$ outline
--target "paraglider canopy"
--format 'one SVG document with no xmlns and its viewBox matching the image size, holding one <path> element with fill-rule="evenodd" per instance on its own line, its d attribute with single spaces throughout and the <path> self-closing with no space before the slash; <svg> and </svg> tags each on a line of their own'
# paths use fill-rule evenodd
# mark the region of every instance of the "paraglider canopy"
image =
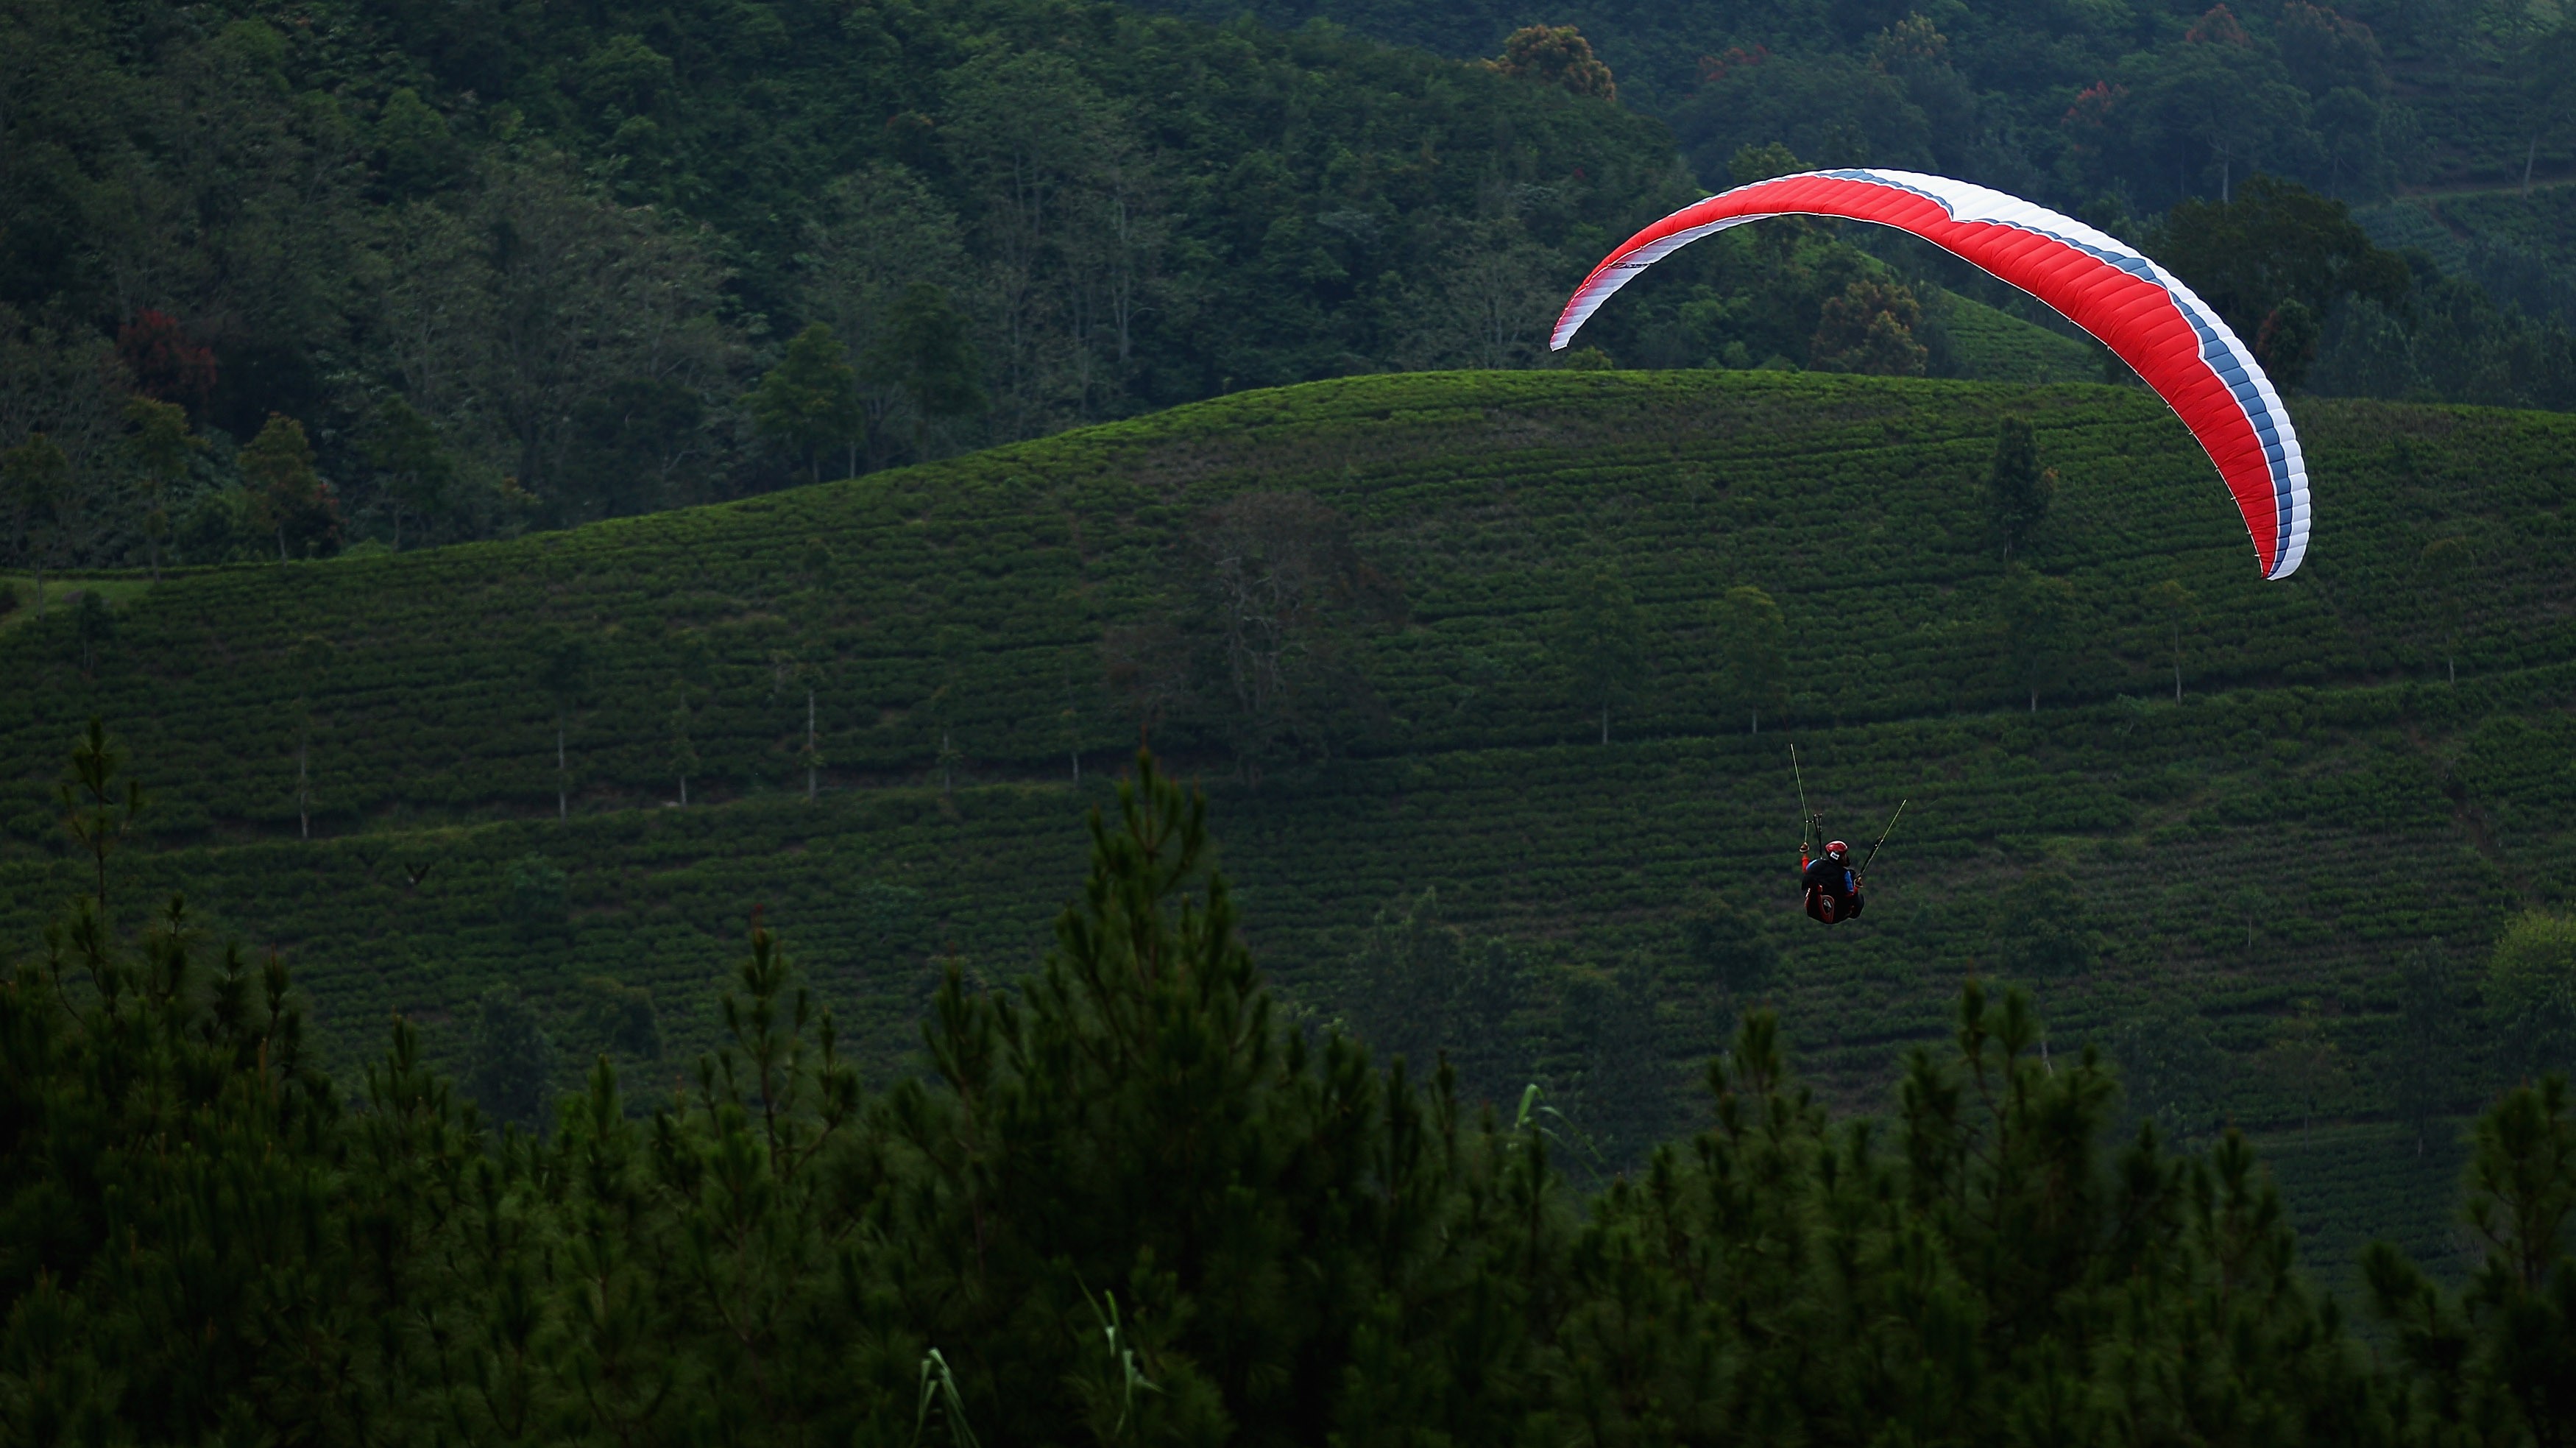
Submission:
<svg viewBox="0 0 2576 1448">
<path fill-rule="evenodd" d="M 1917 172 L 1847 168 L 1794 174 L 1742 186 L 1682 209 L 1637 233 L 1603 260 L 1571 296 L 1554 329 L 1550 348 L 1561 351 L 1595 310 L 1637 273 L 1692 241 L 1744 223 L 1784 214 L 1820 215 L 1887 225 L 1928 240 L 2035 296 L 2105 344 L 2172 406 L 2217 466 L 2240 508 L 2266 578 L 2282 579 L 2297 569 L 2307 547 L 2311 506 L 2301 448 L 2278 394 L 2243 342 L 2188 287 L 2127 244 L 2070 217 L 1985 187 Z"/>
</svg>

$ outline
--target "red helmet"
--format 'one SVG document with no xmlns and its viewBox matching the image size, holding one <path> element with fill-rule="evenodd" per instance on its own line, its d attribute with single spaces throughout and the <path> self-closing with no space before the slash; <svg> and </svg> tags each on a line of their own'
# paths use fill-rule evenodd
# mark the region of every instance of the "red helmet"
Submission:
<svg viewBox="0 0 2576 1448">
<path fill-rule="evenodd" d="M 1840 857 L 1846 854 L 1848 850 L 1848 846 L 1844 841 L 1837 840 L 1827 843 L 1826 850 L 1828 857 Z"/>
</svg>

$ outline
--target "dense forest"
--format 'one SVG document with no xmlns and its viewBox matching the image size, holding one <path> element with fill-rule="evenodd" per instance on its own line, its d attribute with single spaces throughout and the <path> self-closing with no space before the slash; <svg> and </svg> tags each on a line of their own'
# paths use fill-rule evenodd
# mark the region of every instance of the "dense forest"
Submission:
<svg viewBox="0 0 2576 1448">
<path fill-rule="evenodd" d="M 2367 207 L 2412 178 L 2497 175 L 2509 150 L 2546 183 L 2569 157 L 2560 37 L 2521 12 L 2343 13 L 2302 3 L 2188 14 L 2156 8 L 1608 7 L 1573 30 L 1460 7 L 1370 7 L 1345 30 L 1306 10 L 1208 24 L 1062 0 L 986 0 L 955 6 L 688 3 L 681 6 L 9 0 L 0 31 L 0 563 L 25 569 L 215 563 L 478 538 L 768 490 L 1252 387 L 1378 370 L 1541 365 L 1545 325 L 1574 279 L 1627 230 L 1708 188 L 1808 165 L 1859 160 L 1940 168 L 2046 199 L 2150 245 L 2266 343 L 2275 375 L 2332 394 L 2576 406 L 2559 243 L 2494 224 L 2416 236 Z M 1761 367 L 2019 377 L 1979 347 L 1989 306 L 2062 331 L 2040 308 L 1936 252 L 1864 229 L 1783 228 L 1696 247 L 1604 314 L 1574 365 Z"/>
</svg>

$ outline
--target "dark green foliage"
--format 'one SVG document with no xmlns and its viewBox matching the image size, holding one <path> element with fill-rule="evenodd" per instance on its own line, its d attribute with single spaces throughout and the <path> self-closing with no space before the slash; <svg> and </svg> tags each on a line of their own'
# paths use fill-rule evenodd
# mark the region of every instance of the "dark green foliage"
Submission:
<svg viewBox="0 0 2576 1448">
<path fill-rule="evenodd" d="M 2371 1285 L 2394 1346 L 2374 1357 L 2303 1277 L 2283 1202 L 2233 1129 L 2202 1155 L 2169 1153 L 2152 1126 L 2115 1141 L 2116 1081 L 2092 1051 L 2048 1053 L 2026 998 L 1965 986 L 1948 1043 L 1914 1048 L 1887 1119 L 1834 1112 L 1788 1070 L 1774 1015 L 1748 1013 L 1679 1138 L 1588 1192 L 1558 1164 L 1587 1134 L 1527 1093 L 1512 1116 L 1463 1111 L 1450 1074 L 1379 1069 L 1352 1040 L 1291 1025 L 1254 968 L 1198 797 L 1143 756 L 1091 824 L 1091 868 L 1036 972 L 996 990 L 946 971 L 921 1034 L 927 1073 L 864 1091 L 778 938 L 758 924 L 719 1004 L 719 1040 L 683 1088 L 639 1120 L 605 1059 L 554 1106 L 551 1133 L 490 1132 L 425 1065 L 402 1019 L 352 1111 L 301 1057 L 300 1005 L 275 961 L 255 980 L 236 951 L 205 973 L 199 927 L 176 901 L 128 948 L 83 904 L 0 989 L 0 1222 L 0 1418 L 14 1436 L 194 1442 L 252 1425 L 285 1441 L 677 1441 L 712 1423 L 750 1441 L 953 1442 L 1704 1441 L 2129 1441 L 2395 1443 L 2550 1438 L 2565 1419 L 2576 1151 L 2563 1082 L 2513 1091 L 2478 1124 L 2468 1203 L 2485 1261 L 2455 1299 L 2391 1247 L 2372 1252 Z M 1657 1067 L 1632 965 L 1603 980 L 1577 1107 Z M 545 1054 L 525 1004 L 504 988 L 486 997 L 488 1039 Z M 609 1017 L 632 1016 L 631 992 L 593 981 Z"/>
<path fill-rule="evenodd" d="M 850 449 L 854 474 L 856 450 L 865 433 L 865 420 L 857 388 L 858 376 L 827 324 L 815 321 L 789 342 L 784 358 L 764 376 L 745 402 L 759 434 L 805 462 L 809 480 L 820 482 L 824 456 L 843 447 Z"/>
<path fill-rule="evenodd" d="M 2041 574 L 2021 563 L 2010 565 L 1997 596 L 2008 676 L 2026 690 L 2031 711 L 2036 712 L 2041 693 L 2053 688 L 2071 672 L 2074 661 L 2068 654 L 2078 644 L 2075 591 L 2070 580 Z"/>
<path fill-rule="evenodd" d="M 2534 911 L 2521 916 L 2498 938 L 2485 971 L 2483 993 L 2507 1069 L 2527 1079 L 2576 1071 L 2576 922 L 2559 915 Z"/>
<path fill-rule="evenodd" d="M 432 528 L 447 516 L 453 502 L 458 470 L 432 422 L 398 396 L 383 403 L 366 444 L 368 459 L 387 476 L 383 487 L 392 529 L 391 545 L 399 552 L 404 521 L 411 520 Z"/>
<path fill-rule="evenodd" d="M 94 588 L 77 593 L 71 607 L 73 639 L 81 672 L 86 676 L 92 673 L 99 650 L 113 638 L 115 630 L 115 616 L 106 601 Z"/>
<path fill-rule="evenodd" d="M 2042 862 L 2024 870 L 2018 880 L 1994 895 L 1991 931 L 1993 967 L 2010 979 L 2043 980 L 2076 974 L 2092 964 L 2104 946 L 2089 917 L 2088 903 L 2078 881 L 2061 868 Z"/>
<path fill-rule="evenodd" d="M 70 541 L 92 566 L 148 554 L 147 509 L 107 459 L 127 392 L 185 403 L 207 436 L 246 442 L 273 412 L 302 420 L 351 537 L 468 540 L 762 491 L 808 476 L 858 434 L 838 420 L 761 449 L 760 410 L 737 405 L 819 323 L 869 365 L 874 460 L 1025 438 L 1243 388 L 1484 355 L 1460 307 L 1479 296 L 1501 307 L 1500 351 L 1530 364 L 1557 295 L 1614 233 L 1690 194 L 1661 126 L 1604 100 L 1342 35 L 1218 27 L 1052 0 L 850 11 L 826 0 L 494 10 L 328 0 L 316 11 L 251 0 L 200 26 L 75 0 L 0 17 L 0 43 L 25 87 L 0 123 L 8 153 L 48 158 L 0 179 L 11 224 L 0 250 L 0 372 L 28 381 L 0 411 L 0 450 L 45 431 L 67 452 L 91 528 Z M 439 509 L 421 508 L 422 469 L 373 457 L 398 404 L 427 423 L 454 472 Z M 231 451 L 217 447 L 207 492 L 236 482 Z"/>
<path fill-rule="evenodd" d="M 2056 474 L 2040 466 L 2035 432 L 2028 418 L 2009 414 L 2001 420 L 1992 459 L 1986 474 L 1986 502 L 1995 532 L 2001 542 L 2003 559 L 2009 564 L 2014 547 L 2025 545 L 2045 520 L 2058 488 Z"/>
<path fill-rule="evenodd" d="M 593 1045 L 648 1064 L 656 1061 L 663 1055 L 664 1039 L 651 991 L 643 986 L 627 986 L 608 976 L 593 976 L 582 981 L 586 996 L 584 1025 Z"/>
<path fill-rule="evenodd" d="M 70 505 L 71 466 L 60 446 L 39 431 L 0 452 L 0 509 L 5 509 L 9 555 L 34 573 L 38 613 L 44 610 L 43 576 L 48 567 L 57 565 L 65 554 L 64 516 Z"/>
<path fill-rule="evenodd" d="M 2112 1033 L 2109 1053 L 2121 1070 L 2124 1104 L 2130 1117 L 2151 1122 L 2162 1136 L 2176 1142 L 2208 1137 L 2218 1129 L 2224 1114 L 2226 1058 L 2206 1020 L 2176 1001 L 2166 999 L 2147 1002 L 2137 1015 L 2120 1022 Z M 2454 1063 L 2444 1059 L 2430 1064 L 2449 1082 Z"/>
<path fill-rule="evenodd" d="M 552 1099 L 559 1062 L 555 1046 L 526 1000 L 511 986 L 497 985 L 485 992 L 477 1006 L 463 1087 L 493 1120 L 526 1128 L 541 1125 Z"/>
<path fill-rule="evenodd" d="M 2412 951 L 2398 978 L 2398 1031 L 2393 1066 L 2395 1106 L 2411 1134 L 2417 1155 L 2422 1156 L 2439 1120 L 2458 1108 L 2463 1090 L 2456 1064 L 2468 1044 L 2463 982 L 2438 939 Z"/>
<path fill-rule="evenodd" d="M 563 927 L 567 918 L 567 876 L 542 853 L 532 852 L 511 863 L 507 874 L 508 914 L 524 934 L 543 935 Z"/>
<path fill-rule="evenodd" d="M 328 556 L 340 543 L 340 519 L 335 490 L 315 472 L 315 453 L 299 421 L 273 413 L 257 435 L 240 453 L 239 466 L 248 490 L 254 525 L 275 535 L 280 562 L 297 557 Z"/>
<path fill-rule="evenodd" d="M 1306 491 L 1243 492 L 1194 518 L 1166 561 L 1170 609 L 1165 617 L 1113 633 L 1103 644 L 1103 663 L 1115 682 L 1130 693 L 1147 723 L 1171 717 L 1214 730 L 1252 783 L 1270 766 L 1329 756 L 1347 747 L 1380 711 L 1364 668 L 1369 637 L 1406 622 L 1403 589 L 1361 557 L 1346 517 Z"/>
<path fill-rule="evenodd" d="M 1680 925 L 1684 957 L 1695 974 L 1731 1000 L 1751 1000 L 1767 989 L 1780 965 L 1780 949 L 1763 931 L 1761 918 L 1725 900 L 1712 900 L 1683 917 Z"/>
<path fill-rule="evenodd" d="M 2107 946 L 2079 971 L 2049 978 L 2057 1059 L 2168 999 L 2210 1028 L 2209 1117 L 2239 1123 L 2277 1163 L 2308 1252 L 2333 1268 L 2373 1231 L 2438 1250 L 2456 1120 L 2435 1119 L 2421 1160 L 2394 1101 L 2400 974 L 2414 947 L 2442 936 L 2467 968 L 2522 907 L 2570 893 L 2569 645 L 2564 541 L 2567 424 L 2549 416 L 2305 400 L 2295 404 L 2334 526 L 2295 581 L 2260 584 L 2234 510 L 2186 433 L 2145 393 L 1766 374 L 1376 377 L 1263 394 L 855 482 L 503 544 L 93 584 L 117 601 L 120 636 L 82 679 L 64 608 L 0 627 L 0 797 L 0 912 L 21 941 L 88 876 L 65 864 L 55 783 L 65 739 L 95 711 L 155 764 L 151 839 L 112 864 L 120 919 L 181 887 L 209 922 L 286 952 L 309 999 L 312 1050 L 351 1080 L 388 1014 L 417 1022 L 424 1059 L 460 1076 L 480 993 L 512 981 L 579 1064 L 586 976 L 651 990 L 673 1063 L 715 1046 L 715 975 L 750 904 L 794 941 L 850 1057 L 878 1081 L 899 1069 L 946 958 L 996 979 L 1037 953 L 1076 818 L 1136 733 L 1094 668 L 1103 631 L 1149 618 L 1192 519 L 1242 493 L 1302 489 L 1345 518 L 1358 555 L 1404 583 L 1411 623 L 1365 634 L 1358 664 L 1385 714 L 1333 716 L 1357 743 L 1242 793 L 1216 720 L 1157 725 L 1156 747 L 1219 784 L 1250 931 L 1304 1020 L 1374 1018 L 1344 969 L 1376 908 L 1438 882 L 1447 925 L 1510 949 L 1513 1013 L 1484 1093 L 1506 1105 L 1533 1078 L 1569 1113 L 1580 1051 L 1562 1023 L 1575 984 L 1646 956 L 1674 1102 L 1732 1011 L 1683 960 L 1679 923 L 1713 892 L 1762 921 L 1781 961 L 1764 989 L 1830 1100 L 1874 1100 L 1903 1047 L 1943 1031 L 1937 1000 L 1970 969 L 1994 971 L 1988 903 L 2042 857 L 2076 878 Z M 2023 411 L 2066 476 L 2042 555 L 2075 589 L 2080 648 L 2036 715 L 1991 630 L 2000 574 L 1978 494 L 2003 412 Z M 1609 558 L 1634 591 L 1657 667 L 1604 748 L 1549 657 L 1578 572 Z M 1818 931 L 1795 914 L 1786 732 L 1831 823 L 1865 845 L 1899 798 L 1914 798 L 1857 930 Z M 1788 696 L 1756 735 L 1725 693 L 1716 605 L 1750 579 L 1781 606 Z M 596 690 L 568 724 L 583 808 L 558 827 L 553 701 L 533 683 L 545 631 L 589 642 Z M 2350 1085 L 2311 1122 L 2265 1063 L 2277 1023 L 2310 997 Z M 2459 600 L 2459 686 L 2448 687 L 2416 561 L 2431 527 L 2478 541 Z M 536 850 L 565 870 L 573 929 L 529 941 L 506 914 L 511 863 Z M 803 800 L 804 697 L 775 687 L 774 651 L 791 647 L 831 661 L 817 696 L 823 788 Z M 683 645 L 701 637 L 708 669 L 692 700 L 690 809 L 674 809 L 670 722 Z M 2184 707 L 2170 705 L 2169 637 L 2149 595 L 2170 579 L 2196 596 Z M 2448 1073 L 2456 1113 L 2499 1080 L 2493 1033 L 2477 1029 Z M 297 841 L 295 726 L 309 698 L 314 840 Z M 323 689 L 297 675 L 295 644 L 324 629 L 338 650 Z M 960 754 L 952 793 L 939 790 L 943 734 Z"/>
<path fill-rule="evenodd" d="M 1573 686 L 1576 703 L 1588 713 L 1598 711 L 1601 744 L 1609 744 L 1612 708 L 1629 702 L 1643 681 L 1647 663 L 1647 634 L 1633 589 L 1619 571 L 1599 566 L 1580 573 L 1558 644 L 1561 663 Z"/>
<path fill-rule="evenodd" d="M 1444 1067 L 1455 1072 L 1463 1100 L 1507 1104 L 1539 1071 L 1538 1035 L 1514 1018 L 1535 993 L 1530 964 L 1510 940 L 1472 938 L 1442 918 L 1438 890 L 1425 890 L 1421 896 L 1379 909 L 1348 965 L 1347 995 L 1366 1004 L 1353 1027 L 1387 1061 L 1403 1060 L 1418 1079 Z"/>
<path fill-rule="evenodd" d="M 2241 338 L 2254 346 L 2268 373 L 2284 388 L 2299 387 L 2317 339 L 2319 322 L 2349 296 L 2393 310 L 2403 306 L 2412 283 L 2403 260 L 2374 246 L 2343 204 L 2270 177 L 2254 177 L 2229 202 L 2184 201 L 2169 211 L 2152 242 L 2153 253 L 2209 303 Z"/>
<path fill-rule="evenodd" d="M 1750 733 L 1759 734 L 1761 714 L 1767 709 L 1777 715 L 1789 696 L 1788 632 L 1780 608 L 1768 593 L 1749 584 L 1733 587 L 1718 601 L 1714 626 L 1720 632 L 1721 691 L 1728 701 L 1747 713 Z"/>
<path fill-rule="evenodd" d="M 2576 1217 L 2576 1129 L 2563 1076 L 2513 1089 L 2477 1123 L 2468 1180 L 2467 1222 L 2485 1252 L 2480 1268 L 2456 1298 L 2386 1244 L 2375 1244 L 2363 1260 L 2374 1306 L 2399 1346 L 2408 1416 L 2429 1441 L 2498 1440 L 2564 1444 L 2576 1414 L 2568 1363 L 2576 1357 L 2576 1262 L 2569 1253 L 2569 1225 Z"/>
<path fill-rule="evenodd" d="M 898 296 L 882 331 L 861 360 L 861 376 L 869 382 L 898 390 L 909 405 L 914 418 L 915 455 L 926 455 L 927 428 L 935 421 L 973 417 L 988 406 L 980 381 L 982 366 L 967 335 L 965 319 L 956 310 L 946 289 L 930 282 L 914 281 Z"/>
</svg>

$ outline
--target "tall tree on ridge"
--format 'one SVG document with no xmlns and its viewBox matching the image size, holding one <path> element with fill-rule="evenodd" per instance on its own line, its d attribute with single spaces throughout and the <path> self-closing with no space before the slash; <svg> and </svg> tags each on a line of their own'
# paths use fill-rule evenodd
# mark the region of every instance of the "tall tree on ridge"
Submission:
<svg viewBox="0 0 2576 1448">
<path fill-rule="evenodd" d="M 765 374 L 746 402 L 758 431 L 806 463 L 808 481 L 821 481 L 822 457 L 838 447 L 848 449 L 852 471 L 867 423 L 857 389 L 857 376 L 828 325 L 812 322 L 789 343 L 782 361 Z"/>
<path fill-rule="evenodd" d="M 290 561 L 290 536 L 308 557 L 318 550 L 326 553 L 337 548 L 341 537 L 341 522 L 336 492 L 315 470 L 315 453 L 300 422 L 273 412 L 255 439 L 239 453 L 239 466 L 251 489 L 255 514 L 262 529 L 274 532 L 281 562 Z"/>
<path fill-rule="evenodd" d="M 170 489 L 186 475 L 192 459 L 206 451 L 207 444 L 189 431 L 186 410 L 177 404 L 138 395 L 127 399 L 126 418 L 137 429 L 127 443 L 144 481 L 146 509 L 144 524 L 150 570 L 156 583 L 161 579 L 161 547 L 171 532 L 167 508 Z"/>
<path fill-rule="evenodd" d="M 989 406 L 980 382 L 981 364 L 945 289 L 924 280 L 907 285 L 870 350 L 863 358 L 859 376 L 873 385 L 894 388 L 912 409 L 915 461 L 928 459 L 928 425 L 935 420 L 970 417 L 981 413 Z"/>
</svg>

